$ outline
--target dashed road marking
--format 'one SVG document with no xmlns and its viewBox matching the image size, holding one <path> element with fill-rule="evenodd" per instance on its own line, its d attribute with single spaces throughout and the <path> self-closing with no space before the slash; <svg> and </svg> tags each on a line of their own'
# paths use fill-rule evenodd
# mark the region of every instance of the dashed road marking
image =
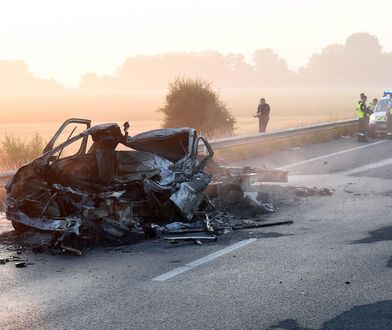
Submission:
<svg viewBox="0 0 392 330">
<path fill-rule="evenodd" d="M 226 254 L 256 241 L 256 238 L 250 238 L 252 239 L 247 239 L 234 244 L 227 247 L 221 250 L 212 253 L 208 255 L 195 260 L 183 266 L 158 276 L 152 279 L 151 281 L 156 282 L 163 282 L 178 275 L 208 262 Z"/>
<path fill-rule="evenodd" d="M 365 165 L 348 170 L 343 171 L 335 173 L 333 174 L 346 175 L 350 175 L 359 173 L 378 168 L 392 165 L 392 158 L 388 158 L 380 161 L 375 162 Z"/>
<path fill-rule="evenodd" d="M 358 150 L 376 145 L 387 142 L 390 142 L 390 140 L 382 140 L 376 142 L 365 144 L 360 146 L 347 149 L 337 152 L 309 159 L 295 163 L 279 167 L 279 169 L 286 169 L 300 165 L 310 163 L 315 161 L 320 160 L 334 156 L 343 154 L 349 152 L 353 151 Z"/>
</svg>

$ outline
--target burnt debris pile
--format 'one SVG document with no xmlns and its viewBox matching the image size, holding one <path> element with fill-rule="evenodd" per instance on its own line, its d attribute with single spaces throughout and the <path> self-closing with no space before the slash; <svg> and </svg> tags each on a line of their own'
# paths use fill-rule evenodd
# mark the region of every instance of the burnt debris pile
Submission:
<svg viewBox="0 0 392 330">
<path fill-rule="evenodd" d="M 213 151 L 207 141 L 192 128 L 159 129 L 129 137 L 126 125 L 123 133 L 117 124 L 106 124 L 90 127 L 90 121 L 81 119 L 69 119 L 59 129 L 47 146 L 42 156 L 21 167 L 7 185 L 6 215 L 18 233 L 31 229 L 52 233 L 51 247 L 63 251 L 79 251 L 80 247 L 109 240 L 120 241 L 128 237 L 130 233 L 144 233 L 150 236 L 161 235 L 206 232 L 210 235 L 196 238 L 173 236 L 166 238 L 172 242 L 180 240 L 214 240 L 218 234 L 256 224 L 262 214 L 273 212 L 273 206 L 269 203 L 267 194 L 255 190 L 255 183 L 263 181 L 287 181 L 287 172 L 276 170 L 226 167 L 220 166 L 211 160 Z M 87 126 L 79 135 L 70 134 L 65 141 L 58 141 L 64 129 L 75 124 Z"/>
</svg>

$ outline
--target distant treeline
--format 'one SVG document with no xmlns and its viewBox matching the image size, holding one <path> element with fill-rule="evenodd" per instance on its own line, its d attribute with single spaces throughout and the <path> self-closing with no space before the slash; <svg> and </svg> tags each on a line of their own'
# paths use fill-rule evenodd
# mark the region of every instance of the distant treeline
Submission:
<svg viewBox="0 0 392 330">
<path fill-rule="evenodd" d="M 165 89 L 170 81 L 179 76 L 204 79 L 212 82 L 218 88 L 280 87 L 301 86 L 367 88 L 372 87 L 391 87 L 392 67 L 392 53 L 384 53 L 377 37 L 364 33 L 357 33 L 348 37 L 344 45 L 336 44 L 327 46 L 319 53 L 313 55 L 305 66 L 296 71 L 289 70 L 285 59 L 281 58 L 271 49 L 258 49 L 254 52 L 252 62 L 248 63 L 242 54 L 223 54 L 215 52 L 168 53 L 150 56 L 141 55 L 127 59 L 112 75 L 100 76 L 94 73 L 87 73 L 81 79 L 78 91 L 83 92 L 122 92 L 134 89 Z M 55 80 L 46 80 L 35 77 L 24 62 L 18 61 L 0 61 L 0 94 L 34 92 L 54 93 L 69 92 L 64 86 Z"/>
</svg>

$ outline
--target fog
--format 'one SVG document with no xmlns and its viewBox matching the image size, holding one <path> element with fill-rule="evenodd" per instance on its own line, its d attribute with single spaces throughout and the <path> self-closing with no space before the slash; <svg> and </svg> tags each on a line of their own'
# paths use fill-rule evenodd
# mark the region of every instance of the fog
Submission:
<svg viewBox="0 0 392 330">
<path fill-rule="evenodd" d="M 344 44 L 329 45 L 311 57 L 306 65 L 296 72 L 289 70 L 286 61 L 270 48 L 260 48 L 255 50 L 252 60 L 248 62 L 242 54 L 223 54 L 211 51 L 196 53 L 167 53 L 148 56 L 144 55 L 128 58 L 112 75 L 100 76 L 94 73 L 87 73 L 81 77 L 79 86 L 72 89 L 55 80 L 42 79 L 33 75 L 29 70 L 28 64 L 21 61 L 0 60 L 0 109 L 2 122 L 60 121 L 69 116 L 88 117 L 96 121 L 119 120 L 160 120 L 160 115 L 156 110 L 163 105 L 169 82 L 179 76 L 209 80 L 237 117 L 248 117 L 254 114 L 260 97 L 265 97 L 271 106 L 271 115 L 278 117 L 316 117 L 334 118 L 353 117 L 356 100 L 360 92 L 365 92 L 371 97 L 381 96 L 383 88 L 391 86 L 392 66 L 392 54 L 383 52 L 382 47 L 376 37 L 365 33 L 357 33 L 348 37 Z"/>
</svg>

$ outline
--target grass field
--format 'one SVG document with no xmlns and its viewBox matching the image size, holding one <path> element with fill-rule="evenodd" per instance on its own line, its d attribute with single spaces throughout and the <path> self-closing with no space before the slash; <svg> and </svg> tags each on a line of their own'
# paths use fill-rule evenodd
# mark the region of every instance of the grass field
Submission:
<svg viewBox="0 0 392 330">
<path fill-rule="evenodd" d="M 152 90 L 150 91 L 132 91 L 128 93 L 118 94 L 91 93 L 91 94 L 74 92 L 64 95 L 41 96 L 21 95 L 0 96 L 0 124 L 11 123 L 26 123 L 59 122 L 71 117 L 89 118 L 96 122 L 103 122 L 116 121 L 123 122 L 127 120 L 138 122 L 151 121 L 159 122 L 162 115 L 156 111 L 164 106 L 167 90 Z M 250 117 L 256 113 L 257 106 L 260 98 L 264 97 L 271 106 L 271 114 L 274 119 L 284 116 L 288 118 L 295 117 L 299 120 L 304 116 L 312 117 L 342 115 L 355 115 L 355 108 L 360 92 L 366 92 L 370 99 L 382 95 L 382 89 L 370 90 L 346 89 L 304 88 L 280 88 L 270 89 L 266 88 L 250 89 L 220 89 L 214 86 L 221 99 L 232 110 L 234 117 Z"/>
</svg>

